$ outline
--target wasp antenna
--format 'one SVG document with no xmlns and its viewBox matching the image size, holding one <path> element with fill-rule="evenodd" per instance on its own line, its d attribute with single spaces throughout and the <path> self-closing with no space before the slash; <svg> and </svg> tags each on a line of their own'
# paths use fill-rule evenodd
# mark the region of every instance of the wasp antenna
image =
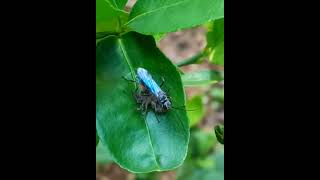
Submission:
<svg viewBox="0 0 320 180">
<path fill-rule="evenodd" d="M 179 110 L 190 111 L 194 111 L 198 109 L 182 109 L 178 107 L 171 107 L 174 109 Z"/>
</svg>

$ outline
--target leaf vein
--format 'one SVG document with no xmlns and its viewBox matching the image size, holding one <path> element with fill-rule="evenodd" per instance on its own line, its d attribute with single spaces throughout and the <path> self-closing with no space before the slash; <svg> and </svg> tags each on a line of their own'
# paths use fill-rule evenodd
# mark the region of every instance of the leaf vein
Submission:
<svg viewBox="0 0 320 180">
<path fill-rule="evenodd" d="M 134 80 L 135 76 L 135 70 L 134 72 L 133 67 L 131 63 L 127 53 L 121 39 L 119 38 L 118 42 L 119 41 L 120 48 L 125 58 L 123 58 L 127 61 L 126 62 L 128 65 L 131 72 L 132 77 Z M 136 87 L 136 84 L 135 85 Z"/>
</svg>

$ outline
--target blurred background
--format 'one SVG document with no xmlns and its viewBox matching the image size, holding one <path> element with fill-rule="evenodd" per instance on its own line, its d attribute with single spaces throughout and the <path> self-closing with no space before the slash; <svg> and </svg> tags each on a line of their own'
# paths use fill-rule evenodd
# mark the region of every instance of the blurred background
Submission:
<svg viewBox="0 0 320 180">
<path fill-rule="evenodd" d="M 218 124 L 224 124 L 224 81 L 215 84 L 198 87 L 185 87 L 187 98 L 187 107 L 197 107 L 195 111 L 187 111 L 191 127 L 190 134 L 190 140 L 187 158 L 183 164 L 178 168 L 174 170 L 165 172 L 157 172 L 142 174 L 133 174 L 121 168 L 108 157 L 106 150 L 99 144 L 96 149 L 96 180 L 185 180 L 224 180 L 224 146 L 217 141 L 213 128 Z M 206 28 L 200 26 L 191 29 L 170 33 L 161 38 L 157 45 L 162 52 L 174 63 L 178 63 L 195 56 L 202 51 L 206 46 Z M 216 66 L 205 59 L 199 64 L 194 64 L 181 67 L 182 72 L 191 72 L 203 70 L 217 70 L 223 77 L 223 66 Z M 129 0 L 126 9 L 128 12 L 137 0 Z"/>
</svg>

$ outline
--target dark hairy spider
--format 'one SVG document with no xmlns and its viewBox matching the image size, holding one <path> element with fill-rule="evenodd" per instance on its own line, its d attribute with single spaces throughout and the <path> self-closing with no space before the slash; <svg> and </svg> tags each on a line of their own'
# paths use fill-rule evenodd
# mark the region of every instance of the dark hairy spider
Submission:
<svg viewBox="0 0 320 180">
<path fill-rule="evenodd" d="M 133 94 L 135 98 L 137 103 L 140 104 L 140 107 L 137 109 L 140 110 L 145 114 L 150 106 L 155 112 L 159 114 L 159 113 L 163 113 L 167 111 L 168 109 L 160 102 L 158 98 L 153 95 L 153 94 L 148 91 L 144 91 L 140 93 L 137 93 L 137 92 Z"/>
</svg>

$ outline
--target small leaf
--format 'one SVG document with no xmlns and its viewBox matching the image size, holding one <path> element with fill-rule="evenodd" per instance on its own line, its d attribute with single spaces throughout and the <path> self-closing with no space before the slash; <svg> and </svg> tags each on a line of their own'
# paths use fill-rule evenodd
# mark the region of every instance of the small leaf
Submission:
<svg viewBox="0 0 320 180">
<path fill-rule="evenodd" d="M 193 27 L 204 23 L 210 20 L 218 19 L 224 17 L 224 0 L 161 0 L 156 1 L 144 0 L 138 0 L 134 6 L 129 16 L 129 21 L 127 24 L 129 28 L 140 33 L 145 34 L 154 34 L 172 32 L 181 29 Z"/>
<path fill-rule="evenodd" d="M 203 118 L 205 113 L 204 108 L 202 101 L 202 97 L 200 96 L 195 96 L 193 97 L 187 101 L 186 105 L 186 109 L 189 110 L 189 109 L 193 111 L 187 111 L 187 114 L 189 118 L 189 126 L 192 127 L 196 125 Z"/>
<path fill-rule="evenodd" d="M 224 127 L 221 125 L 216 125 L 214 129 L 215 133 L 216 136 L 218 141 L 222 144 L 224 144 Z"/>
<path fill-rule="evenodd" d="M 213 84 L 218 82 L 222 80 L 222 77 L 221 77 L 219 72 L 217 71 L 205 70 L 206 71 L 202 71 L 190 73 L 184 73 L 186 74 L 182 75 L 182 79 L 184 86 L 197 86 Z"/>
</svg>

